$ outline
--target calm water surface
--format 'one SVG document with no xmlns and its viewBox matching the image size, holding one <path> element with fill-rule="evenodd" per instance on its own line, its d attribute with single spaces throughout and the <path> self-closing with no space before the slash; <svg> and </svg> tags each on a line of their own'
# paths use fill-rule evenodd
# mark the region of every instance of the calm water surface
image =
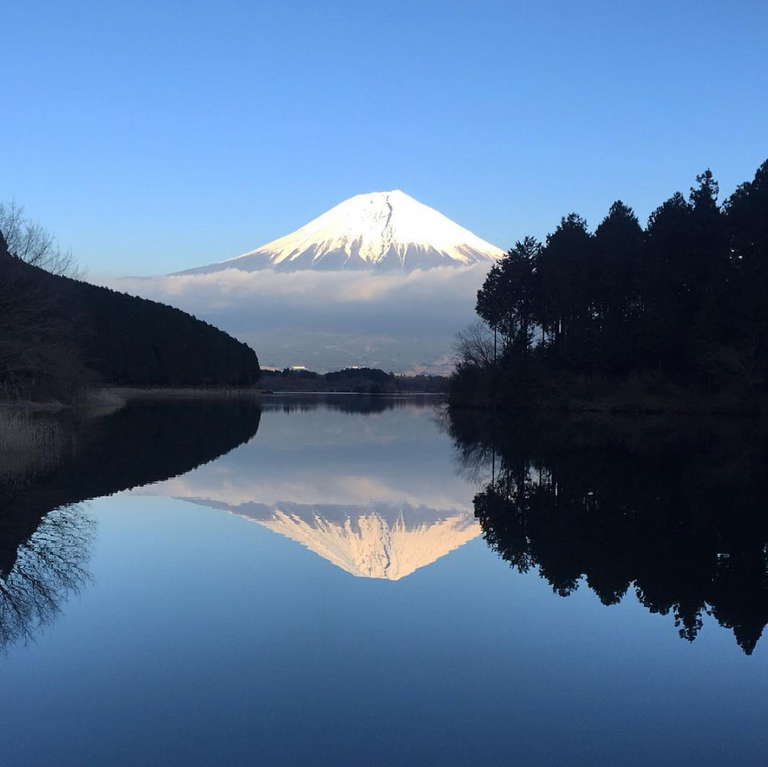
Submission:
<svg viewBox="0 0 768 767">
<path fill-rule="evenodd" d="M 747 507 L 748 519 L 725 529 L 710 520 L 707 500 L 691 503 L 687 489 L 701 483 L 686 461 L 663 452 L 575 447 L 524 438 L 525 429 L 503 428 L 502 439 L 484 439 L 474 423 L 446 426 L 428 402 L 358 398 L 274 400 L 254 401 L 143 402 L 113 413 L 50 424 L 42 414 L 8 427 L 36 429 L 34 445 L 4 452 L 0 568 L 0 764 L 13 765 L 765 764 L 768 756 L 768 644 L 759 638 L 765 619 L 765 546 L 759 542 L 766 503 L 745 477 L 756 465 L 740 465 L 740 490 L 721 514 Z M 722 551 L 709 552 L 710 521 Z M 684 535 L 697 551 L 682 551 L 674 535 Z M 676 441 L 681 456 L 692 456 L 686 442 Z"/>
</svg>

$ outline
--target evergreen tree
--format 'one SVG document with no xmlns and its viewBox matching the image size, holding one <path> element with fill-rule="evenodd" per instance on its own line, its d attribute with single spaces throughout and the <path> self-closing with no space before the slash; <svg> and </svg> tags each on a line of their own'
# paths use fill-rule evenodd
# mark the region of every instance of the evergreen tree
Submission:
<svg viewBox="0 0 768 767">
<path fill-rule="evenodd" d="M 642 264 L 643 231 L 634 212 L 621 201 L 616 201 L 611 207 L 608 215 L 596 229 L 594 237 L 595 268 L 591 286 L 593 299 L 592 309 L 600 342 L 595 352 L 599 359 L 594 363 L 613 373 L 626 373 L 636 360 L 639 326 L 643 311 L 642 292 L 640 288 L 640 279 Z"/>
<path fill-rule="evenodd" d="M 584 219 L 573 212 L 562 219 L 555 232 L 548 236 L 538 259 L 538 289 L 540 293 L 540 317 L 541 325 L 556 356 L 567 365 L 578 364 L 578 358 L 585 345 L 591 319 L 589 308 L 589 285 L 593 264 L 593 241 Z"/>
<path fill-rule="evenodd" d="M 768 379 L 768 185 L 768 161 L 759 168 L 753 181 L 741 185 L 721 208 L 718 202 L 719 188 L 710 169 L 698 176 L 688 198 L 677 192 L 651 214 L 644 232 L 631 208 L 617 200 L 592 235 L 582 217 L 572 213 L 564 218 L 542 247 L 534 238 L 524 238 L 493 268 L 478 295 L 477 313 L 501 340 L 503 353 L 486 366 L 480 354 L 458 366 L 453 391 L 507 392 L 508 400 L 521 404 L 527 393 L 519 391 L 522 385 L 539 392 L 577 376 L 610 381 L 641 373 L 648 380 L 685 386 L 706 393 L 729 391 L 737 399 L 764 393 Z M 535 374 L 519 377 L 522 359 Z"/>
<path fill-rule="evenodd" d="M 502 336 L 503 351 L 505 355 L 512 354 L 516 356 L 528 354 L 531 350 L 535 324 L 536 294 L 535 269 L 541 249 L 540 243 L 534 237 L 526 237 L 522 242 L 518 241 L 499 263 L 493 266 L 483 287 L 478 293 L 477 310 L 479 316 L 495 331 Z"/>
</svg>

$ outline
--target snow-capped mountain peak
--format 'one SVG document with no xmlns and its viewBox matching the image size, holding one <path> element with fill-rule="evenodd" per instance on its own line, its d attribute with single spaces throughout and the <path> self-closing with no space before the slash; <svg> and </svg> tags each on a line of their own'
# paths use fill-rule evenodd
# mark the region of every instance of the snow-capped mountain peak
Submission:
<svg viewBox="0 0 768 767">
<path fill-rule="evenodd" d="M 444 265 L 469 265 L 477 263 L 491 263 L 503 255 L 503 251 L 447 218 L 436 210 L 425 205 L 399 190 L 358 195 L 346 200 L 292 233 L 264 245 L 241 256 L 216 264 L 189 270 L 183 273 L 207 273 L 229 269 L 252 271 L 268 268 L 283 270 L 318 269 L 393 269 L 410 271 Z"/>
</svg>

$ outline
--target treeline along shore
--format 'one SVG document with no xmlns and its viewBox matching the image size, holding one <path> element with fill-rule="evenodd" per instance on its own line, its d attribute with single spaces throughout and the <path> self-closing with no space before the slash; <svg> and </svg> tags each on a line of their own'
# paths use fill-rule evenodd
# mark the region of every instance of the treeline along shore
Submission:
<svg viewBox="0 0 768 767">
<path fill-rule="evenodd" d="M 383 394 L 444 394 L 447 388 L 447 377 L 432 375 L 400 375 L 375 368 L 361 367 L 323 373 L 306 370 L 295 370 L 288 368 L 281 371 L 263 370 L 259 386 L 263 390 L 278 392 L 334 392 L 378 395 Z"/>
<path fill-rule="evenodd" d="M 479 322 L 458 336 L 458 364 L 450 383 L 450 404 L 455 407 L 538 408 L 637 411 L 744 412 L 765 411 L 768 374 L 768 160 L 760 166 L 753 180 L 740 185 L 721 205 L 718 185 L 709 169 L 698 177 L 687 198 L 678 192 L 657 208 L 644 228 L 631 208 L 617 200 L 593 233 L 579 214 L 566 215 L 543 243 L 530 236 L 520 241 L 492 268 L 476 299 Z"/>
<path fill-rule="evenodd" d="M 256 384 L 260 375 L 259 361 L 253 349 L 211 325 L 177 309 L 156 302 L 124 294 L 45 269 L 24 255 L 35 251 L 25 245 L 31 238 L 40 241 L 39 231 L 28 227 L 26 232 L 13 232 L 9 240 L 19 246 L 11 248 L 0 230 L 0 400 L 56 401 L 70 405 L 91 388 L 100 385 L 218 386 L 246 386 Z"/>
</svg>

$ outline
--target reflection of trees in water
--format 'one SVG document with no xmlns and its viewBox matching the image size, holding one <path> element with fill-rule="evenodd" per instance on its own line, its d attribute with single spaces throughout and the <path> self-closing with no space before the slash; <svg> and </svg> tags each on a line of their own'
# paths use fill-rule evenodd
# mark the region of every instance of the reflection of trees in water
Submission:
<svg viewBox="0 0 768 767">
<path fill-rule="evenodd" d="M 0 648 L 20 639 L 28 639 L 36 628 L 54 619 L 67 597 L 87 583 L 86 565 L 96 523 L 82 511 L 81 502 L 180 475 L 217 458 L 254 437 L 259 427 L 261 410 L 256 400 L 131 401 L 123 408 L 98 417 L 77 412 L 0 414 L 0 425 L 11 428 L 0 440 Z"/>
<path fill-rule="evenodd" d="M 73 505 L 52 511 L 43 519 L 35 533 L 19 546 L 15 563 L 10 573 L 0 573 L 0 649 L 14 642 L 29 640 L 37 629 L 53 620 L 60 612 L 64 601 L 83 587 L 90 577 L 86 568 L 95 534 L 95 521 L 85 513 L 81 505 Z"/>
<path fill-rule="evenodd" d="M 456 417 L 451 427 L 463 473 L 488 472 L 482 491 L 474 498 L 475 510 L 488 544 L 521 573 L 535 567 L 559 595 L 568 596 L 585 581 L 605 605 L 617 604 L 631 588 L 641 603 L 652 612 L 673 615 L 681 637 L 693 641 L 702 627 L 704 613 L 711 615 L 723 626 L 732 629 L 739 645 L 750 655 L 768 622 L 768 444 L 764 431 L 744 422 L 678 424 L 674 429 L 662 421 L 526 420 L 492 424 Z"/>
<path fill-rule="evenodd" d="M 319 394 L 315 395 L 299 394 L 295 395 L 285 394 L 264 397 L 261 401 L 263 410 L 269 412 L 279 411 L 287 414 L 307 412 L 322 409 L 354 414 L 366 414 L 383 412 L 398 409 L 412 408 L 416 406 L 431 408 L 440 401 L 439 397 L 412 395 L 362 395 L 342 393 L 344 394 Z"/>
<path fill-rule="evenodd" d="M 58 418 L 51 417 L 50 413 L 31 412 L 20 410 L 9 410 L 5 412 L 0 411 L 0 484 L 5 489 L 14 486 L 21 486 L 37 473 L 59 460 L 70 445 L 70 433 Z"/>
</svg>

